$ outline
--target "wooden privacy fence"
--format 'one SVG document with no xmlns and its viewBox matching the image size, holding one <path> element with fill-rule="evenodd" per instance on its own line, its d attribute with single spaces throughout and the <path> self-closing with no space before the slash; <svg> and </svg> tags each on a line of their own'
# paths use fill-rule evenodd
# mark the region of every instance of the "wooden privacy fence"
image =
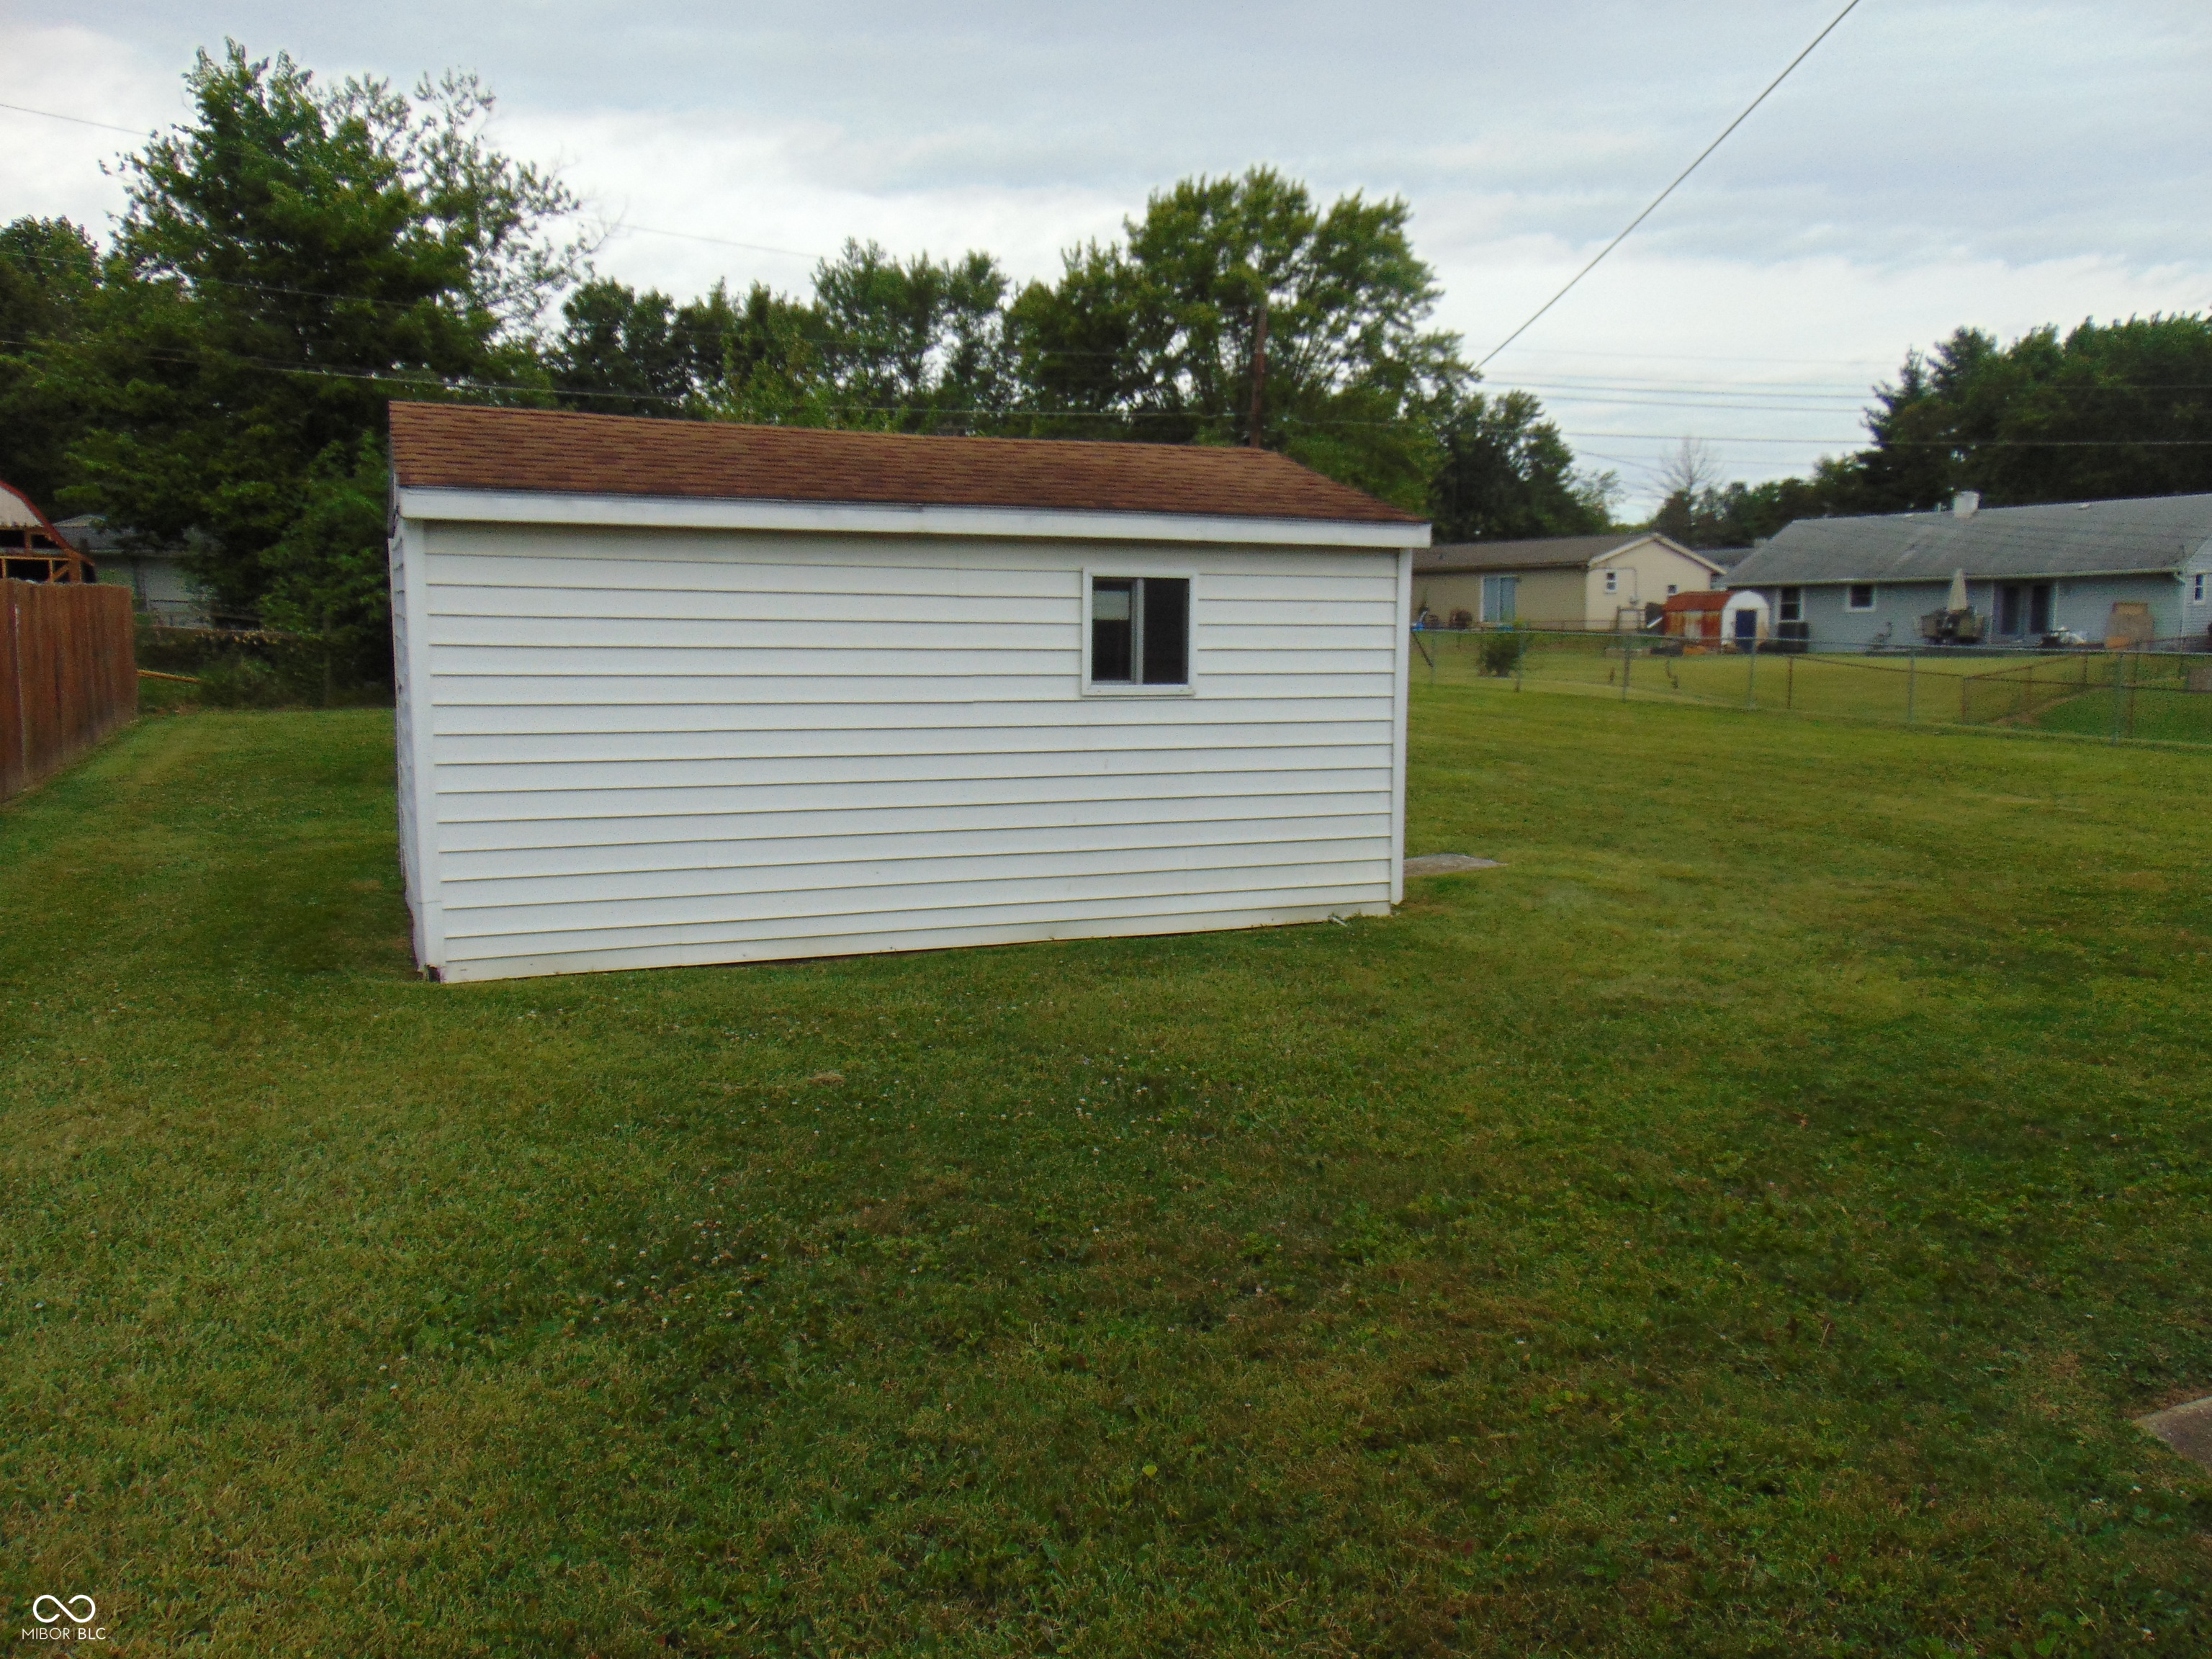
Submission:
<svg viewBox="0 0 2212 1659">
<path fill-rule="evenodd" d="M 137 712 L 137 690 L 131 591 L 119 585 L 87 585 L 0 580 L 0 801 L 62 769 Z"/>
</svg>

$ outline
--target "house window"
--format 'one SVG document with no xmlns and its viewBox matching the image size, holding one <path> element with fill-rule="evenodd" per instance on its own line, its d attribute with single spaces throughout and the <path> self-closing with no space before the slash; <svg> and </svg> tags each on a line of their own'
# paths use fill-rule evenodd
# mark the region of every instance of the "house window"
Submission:
<svg viewBox="0 0 2212 1659">
<path fill-rule="evenodd" d="M 1517 576 L 1487 576 L 1482 579 L 1481 600 L 1482 612 L 1481 620 L 1486 623 L 1504 625 L 1516 623 L 1517 614 Z"/>
<path fill-rule="evenodd" d="M 1846 597 L 1846 610 L 1852 611 L 1871 611 L 1875 606 L 1875 588 L 1874 584 L 1849 584 Z"/>
<path fill-rule="evenodd" d="M 1779 621 L 1785 623 L 1796 623 L 1802 621 L 1802 591 L 1801 587 L 1784 586 L 1779 592 Z"/>
<path fill-rule="evenodd" d="M 2206 600 L 2207 576 L 2203 573 L 2197 573 L 2192 575 L 2191 603 L 2203 604 Z"/>
<path fill-rule="evenodd" d="M 1190 579 L 1184 577 L 1095 577 L 1090 579 L 1088 684 L 1104 690 L 1187 689 L 1189 683 Z"/>
<path fill-rule="evenodd" d="M 1617 593 L 1619 586 L 1619 572 L 1608 571 L 1604 574 L 1604 592 L 1609 594 Z"/>
<path fill-rule="evenodd" d="M 1676 596 L 1679 590 L 1677 584 L 1668 584 L 1666 587 L 1666 595 L 1670 598 Z"/>
</svg>

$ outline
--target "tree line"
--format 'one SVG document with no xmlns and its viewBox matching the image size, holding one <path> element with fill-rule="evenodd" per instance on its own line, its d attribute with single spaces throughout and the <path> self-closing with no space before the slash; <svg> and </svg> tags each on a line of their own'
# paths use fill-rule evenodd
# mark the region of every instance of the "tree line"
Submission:
<svg viewBox="0 0 2212 1659">
<path fill-rule="evenodd" d="M 473 77 L 450 73 L 404 91 L 369 78 L 325 86 L 287 55 L 257 60 L 234 41 L 190 70 L 191 119 L 124 160 L 126 208 L 107 246 L 65 221 L 20 220 L 0 231 L 0 476 L 65 510 L 97 512 L 154 541 L 185 544 L 217 607 L 343 643 L 365 676 L 386 666 L 385 408 L 391 398 L 442 398 L 660 416 L 823 424 L 909 432 L 1264 445 L 1435 519 L 1448 540 L 1603 528 L 1620 487 L 1611 475 L 1585 473 L 1534 398 L 1480 390 L 1454 336 L 1431 325 L 1437 285 L 1411 246 L 1406 204 L 1351 195 L 1325 205 L 1273 170 L 1185 180 L 1154 195 L 1120 240 L 1068 250 L 1058 278 L 1017 286 L 989 253 L 900 258 L 858 241 L 817 265 L 808 295 L 720 287 L 684 301 L 596 274 L 574 199 L 557 179 L 489 143 L 489 93 Z"/>
<path fill-rule="evenodd" d="M 1865 450 L 1822 461 L 1810 475 L 1752 485 L 1718 483 L 1702 453 L 1689 445 L 1674 464 L 1653 526 L 1692 547 L 1749 546 L 1798 518 L 1930 510 L 1972 489 L 1991 507 L 2212 492 L 2212 315 L 2184 313 L 2081 325 L 2063 335 L 2052 325 L 2033 330 L 2007 345 L 1981 329 L 1961 328 L 1929 353 L 1908 352 L 1897 379 L 1877 386 L 1865 420 L 1873 441 Z"/>
<path fill-rule="evenodd" d="M 325 85 L 287 55 L 257 60 L 234 41 L 187 73 L 192 117 L 123 161 L 127 205 L 106 246 L 66 221 L 21 219 L 0 229 L 0 476 L 64 510 L 97 512 L 155 542 L 186 544 L 218 610 L 324 637 L 368 679 L 388 672 L 385 406 L 396 397 L 911 432 L 1263 445 L 1432 519 L 1439 542 L 1594 532 L 1612 527 L 1619 478 L 1583 466 L 1534 395 L 1481 386 L 1453 334 L 1433 326 L 1437 280 L 1412 247 L 1407 204 L 1352 194 L 1325 204 L 1273 169 L 1183 180 L 1153 195 L 1117 240 L 1067 249 L 1056 277 L 1017 285 L 988 252 L 902 258 L 857 241 L 817 264 L 807 294 L 720 286 L 687 301 L 599 275 L 576 201 L 557 179 L 487 141 L 492 96 L 473 76 L 450 73 L 403 91 L 374 78 Z M 1823 462 L 1810 478 L 1727 485 L 1692 465 L 1674 480 L 1656 526 L 1697 546 L 1744 544 L 1798 516 L 1931 506 L 1966 486 L 1998 502 L 2212 488 L 2212 449 L 2168 441 L 2207 435 L 2212 325 L 2195 316 L 2032 333 L 2008 346 L 1966 329 L 1876 390 L 1868 450 Z"/>
</svg>

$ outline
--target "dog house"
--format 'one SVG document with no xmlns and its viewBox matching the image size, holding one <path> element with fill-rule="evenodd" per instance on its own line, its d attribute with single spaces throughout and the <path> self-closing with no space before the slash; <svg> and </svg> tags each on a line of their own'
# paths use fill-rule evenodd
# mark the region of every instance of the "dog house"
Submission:
<svg viewBox="0 0 2212 1659">
<path fill-rule="evenodd" d="M 1721 613 L 1721 632 L 1724 645 L 1747 651 L 1770 636 L 1769 606 L 1760 593 L 1746 588 L 1729 591 Z"/>
</svg>

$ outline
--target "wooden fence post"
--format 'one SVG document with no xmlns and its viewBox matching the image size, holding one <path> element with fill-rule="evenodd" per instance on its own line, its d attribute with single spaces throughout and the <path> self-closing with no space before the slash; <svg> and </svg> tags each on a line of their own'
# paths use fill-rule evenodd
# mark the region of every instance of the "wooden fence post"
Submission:
<svg viewBox="0 0 2212 1659">
<path fill-rule="evenodd" d="M 19 622 L 16 592 L 24 585 L 11 580 L 0 580 L 0 800 L 24 788 L 28 780 L 24 752 L 25 729 L 20 674 Z"/>
</svg>

